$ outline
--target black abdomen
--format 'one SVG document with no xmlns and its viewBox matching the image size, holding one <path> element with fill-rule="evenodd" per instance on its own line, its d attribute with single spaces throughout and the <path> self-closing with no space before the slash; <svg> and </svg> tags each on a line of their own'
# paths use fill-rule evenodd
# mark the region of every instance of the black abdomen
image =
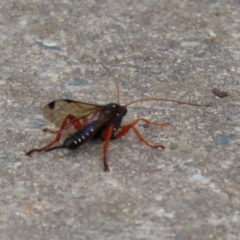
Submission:
<svg viewBox="0 0 240 240">
<path fill-rule="evenodd" d="M 93 122 L 89 124 L 79 131 L 75 133 L 75 134 L 68 138 L 67 137 L 63 143 L 63 146 L 69 149 L 75 149 L 82 145 L 84 143 L 88 140 L 92 138 L 94 130 L 95 125 L 97 121 L 93 121 Z"/>
</svg>

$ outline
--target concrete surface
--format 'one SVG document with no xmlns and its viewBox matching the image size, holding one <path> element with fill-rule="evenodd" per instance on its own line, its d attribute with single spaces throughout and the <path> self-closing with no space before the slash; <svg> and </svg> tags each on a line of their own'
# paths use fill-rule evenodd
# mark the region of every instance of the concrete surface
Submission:
<svg viewBox="0 0 240 240">
<path fill-rule="evenodd" d="M 138 1 L 134 0 L 117 1 L 37 0 L 1 0 L 0 5 L 0 67 L 0 110 L 1 114 L 0 183 L 0 240 L 57 239 L 71 240 L 78 239 L 172 239 L 179 240 L 192 239 L 196 240 L 217 239 L 235 240 L 240 239 L 240 122 L 240 65 L 240 0 L 175 1 L 161 0 Z M 39 147 L 49 142 L 53 136 L 42 133 L 41 128 L 49 126 L 42 116 L 42 107 L 52 99 L 67 98 L 100 104 L 117 101 L 115 87 L 110 77 L 97 62 L 98 58 L 102 60 L 118 79 L 121 92 L 121 103 L 125 104 L 135 99 L 151 96 L 200 103 L 205 107 L 193 107 L 161 102 L 146 102 L 130 106 L 125 123 L 137 117 L 144 117 L 157 122 L 170 122 L 171 126 L 164 129 L 139 123 L 138 127 L 149 142 L 165 144 L 165 151 L 152 149 L 140 143 L 132 132 L 121 139 L 111 142 L 108 157 L 111 173 L 102 172 L 102 142 L 88 143 L 75 152 L 61 150 L 35 155 L 31 158 L 25 156 L 25 152 L 34 147 Z M 220 99 L 211 92 L 214 87 L 227 92 L 230 96 Z"/>
</svg>

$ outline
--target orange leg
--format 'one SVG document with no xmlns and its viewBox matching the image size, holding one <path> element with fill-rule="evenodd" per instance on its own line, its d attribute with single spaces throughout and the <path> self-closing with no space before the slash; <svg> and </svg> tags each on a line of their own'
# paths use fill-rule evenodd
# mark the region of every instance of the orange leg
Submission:
<svg viewBox="0 0 240 240">
<path fill-rule="evenodd" d="M 70 114 L 65 118 L 66 119 L 62 122 L 65 124 L 64 129 L 60 129 L 62 130 L 66 130 L 73 126 L 76 130 L 80 130 L 84 127 L 83 126 L 79 121 L 79 119 L 74 116 Z M 58 130 L 53 129 L 45 128 L 44 127 L 43 132 L 53 133 L 51 134 L 56 134 L 60 131 Z M 87 120 L 83 119 L 85 125 L 87 122 Z M 68 119 L 71 122 L 67 124 Z M 63 125 L 62 123 L 62 125 L 61 128 Z"/>
<path fill-rule="evenodd" d="M 68 129 L 72 126 L 73 126 L 78 130 L 82 129 L 83 127 L 83 125 L 78 121 L 77 121 L 78 119 L 72 115 L 68 115 L 64 120 L 59 130 L 44 129 L 45 132 L 55 133 L 56 135 L 55 139 L 47 145 L 41 148 L 37 149 L 33 149 L 27 152 L 26 154 L 27 156 L 31 156 L 32 153 L 37 152 L 41 152 L 46 150 L 56 143 L 60 141 L 62 133 L 62 131 Z M 67 122 L 70 120 L 70 123 Z"/>
<path fill-rule="evenodd" d="M 106 130 L 105 130 L 103 138 L 104 138 L 105 144 L 104 142 L 103 153 L 103 157 L 104 171 L 109 171 L 109 168 L 107 162 L 107 157 L 106 157 L 109 144 L 109 143 L 111 139 L 114 127 L 114 125 L 112 124 L 110 125 L 109 126 Z"/>
<path fill-rule="evenodd" d="M 41 131 L 54 134 L 57 134 L 59 130 L 52 129 L 46 128 L 45 128 Z"/>
<path fill-rule="evenodd" d="M 150 125 L 151 124 L 157 126 L 163 127 L 168 126 L 171 124 L 167 122 L 163 123 L 157 123 L 151 122 L 148 120 L 143 118 L 139 118 L 137 119 L 136 119 L 131 122 L 130 123 L 123 126 L 121 126 L 121 130 L 114 136 L 114 139 L 120 138 L 121 137 L 128 133 L 128 131 L 132 128 L 136 134 L 139 140 L 146 144 L 146 145 L 151 147 L 154 148 L 160 148 L 164 149 L 164 146 L 160 144 L 156 145 L 153 145 L 146 141 L 140 133 L 135 126 L 139 121 L 142 121 Z"/>
</svg>

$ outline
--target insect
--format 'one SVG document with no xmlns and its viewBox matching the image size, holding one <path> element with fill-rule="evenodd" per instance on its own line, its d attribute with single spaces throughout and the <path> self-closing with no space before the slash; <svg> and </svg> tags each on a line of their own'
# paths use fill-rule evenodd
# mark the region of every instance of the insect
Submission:
<svg viewBox="0 0 240 240">
<path fill-rule="evenodd" d="M 120 100 L 119 87 L 116 79 L 107 67 L 102 62 L 101 64 L 103 67 L 109 74 L 112 78 L 115 84 L 117 93 L 117 103 L 111 103 L 104 105 L 98 105 L 77 101 L 65 99 L 61 99 L 50 102 L 43 109 L 43 114 L 45 118 L 59 128 L 58 130 L 54 130 L 47 128 L 43 129 L 44 132 L 55 134 L 55 139 L 45 146 L 41 148 L 34 148 L 25 154 L 29 156 L 36 152 L 50 151 L 61 148 L 76 149 L 91 139 L 99 140 L 99 139 L 105 142 L 103 148 L 103 161 L 104 171 L 109 171 L 107 160 L 107 153 L 110 141 L 116 139 L 120 138 L 126 134 L 127 134 L 131 128 L 136 134 L 139 140 L 141 141 L 151 148 L 157 148 L 164 149 L 164 146 L 160 144 L 155 145 L 151 144 L 146 140 L 144 138 L 136 127 L 136 125 L 140 120 L 146 124 L 150 125 L 150 124 L 161 127 L 168 125 L 170 123 L 155 123 L 143 118 L 139 118 L 132 120 L 129 124 L 121 125 L 123 117 L 127 114 L 127 107 L 138 102 L 151 101 L 162 101 L 195 106 L 203 106 L 199 104 L 189 103 L 175 100 L 171 100 L 159 98 L 146 98 L 135 100 L 125 105 L 120 105 Z M 62 145 L 53 146 L 61 140 L 63 133 L 69 132 L 71 128 L 74 132 L 64 140 Z"/>
</svg>

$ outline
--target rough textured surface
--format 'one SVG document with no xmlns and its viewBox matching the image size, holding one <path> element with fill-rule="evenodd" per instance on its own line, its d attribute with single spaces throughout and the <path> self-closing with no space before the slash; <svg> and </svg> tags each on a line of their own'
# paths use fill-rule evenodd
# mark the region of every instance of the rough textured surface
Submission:
<svg viewBox="0 0 240 240">
<path fill-rule="evenodd" d="M 0 46 L 1 54 L 0 87 L 1 137 L 0 160 L 0 240 L 58 239 L 70 240 L 79 239 L 173 239 L 177 240 L 194 239 L 220 239 L 235 240 L 240 239 L 240 150 L 240 100 L 240 65 L 240 4 L 240 0 L 218 1 L 213 0 L 199 1 L 182 1 L 156 0 L 140 1 L 132 0 L 86 1 L 68 0 L 60 1 L 34 0 L 2 0 L 0 4 Z M 121 139 L 110 143 L 108 158 L 111 173 L 102 172 L 102 142 L 86 144 L 76 152 L 63 150 L 35 155 L 31 158 L 25 156 L 26 150 L 46 144 L 53 137 L 41 132 L 42 128 L 48 126 L 42 115 L 42 107 L 49 101 L 60 98 L 68 98 L 102 104 L 116 101 L 115 87 L 110 77 L 97 62 L 98 58 L 104 62 L 118 79 L 121 91 L 121 100 L 123 104 L 138 98 L 153 96 L 204 104 L 206 107 L 193 107 L 161 102 L 146 102 L 130 106 L 125 122 L 138 117 L 144 117 L 157 122 L 169 121 L 172 126 L 163 129 L 139 123 L 140 132 L 151 142 L 164 144 L 166 148 L 162 151 L 151 149 L 139 142 L 133 132 Z M 213 87 L 226 92 L 230 95 L 221 99 L 212 94 Z"/>
</svg>

